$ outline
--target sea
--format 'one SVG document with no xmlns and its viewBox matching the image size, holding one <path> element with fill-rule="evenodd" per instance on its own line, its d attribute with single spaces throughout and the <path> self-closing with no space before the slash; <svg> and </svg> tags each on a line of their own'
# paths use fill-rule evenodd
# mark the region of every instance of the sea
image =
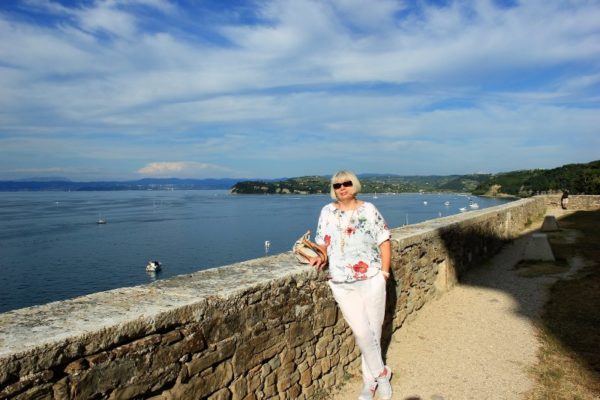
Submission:
<svg viewBox="0 0 600 400">
<path fill-rule="evenodd" d="M 161 191 L 52 192 L 0 192 L 0 312 L 62 300 L 100 291 L 143 284 L 181 274 L 185 274 L 290 250 L 295 240 L 309 228 L 314 233 L 321 208 L 332 200 L 326 195 L 237 195 L 225 190 Z M 482 208 L 503 204 L 509 200 L 477 197 L 464 194 L 363 194 L 358 197 L 375 205 L 392 228 L 459 213 L 459 209 L 474 201 Z M 159 260 L 164 267 L 157 273 L 149 273 L 144 269 L 149 260 Z M 97 224 L 101 218 L 106 224 Z"/>
</svg>

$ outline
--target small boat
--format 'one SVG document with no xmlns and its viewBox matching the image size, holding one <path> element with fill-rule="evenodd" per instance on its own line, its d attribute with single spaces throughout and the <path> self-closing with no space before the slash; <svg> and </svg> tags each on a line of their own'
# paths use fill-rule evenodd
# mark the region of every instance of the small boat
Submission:
<svg viewBox="0 0 600 400">
<path fill-rule="evenodd" d="M 472 201 L 469 203 L 469 207 L 473 209 L 478 209 L 479 207 L 479 206 L 476 202 L 472 202 Z"/>
<path fill-rule="evenodd" d="M 459 208 L 459 211 L 462 212 L 466 212 L 467 210 L 467 208 L 466 207 L 463 207 Z"/>
<path fill-rule="evenodd" d="M 429 203 L 427 201 L 423 201 L 423 204 L 426 205 Z"/>
<path fill-rule="evenodd" d="M 103 219 L 101 215 L 99 213 L 98 221 L 97 219 L 97 224 L 105 224 L 108 222 L 104 219 Z"/>
<path fill-rule="evenodd" d="M 444 204 L 445 206 L 449 206 L 450 205 L 450 201 L 445 201 Z"/>
<path fill-rule="evenodd" d="M 150 260 L 146 266 L 146 271 L 151 272 L 155 272 L 160 270 L 162 266 L 160 262 L 156 260 L 152 260 L 151 262 Z"/>
</svg>

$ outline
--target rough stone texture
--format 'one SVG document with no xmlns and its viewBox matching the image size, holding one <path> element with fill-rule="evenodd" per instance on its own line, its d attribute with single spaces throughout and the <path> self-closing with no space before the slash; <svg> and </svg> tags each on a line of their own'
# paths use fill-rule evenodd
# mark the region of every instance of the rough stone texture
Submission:
<svg viewBox="0 0 600 400">
<path fill-rule="evenodd" d="M 343 382 L 345 371 L 356 372 L 360 365 L 359 351 L 327 287 L 325 272 L 318 273 L 310 267 L 298 264 L 290 252 L 154 282 L 148 285 L 119 289 L 0 314 L 0 398 L 89 399 L 117 399 L 140 398 L 165 399 L 267 399 L 312 398 Z M 388 283 L 387 311 L 382 343 L 387 346 L 393 332 L 426 303 L 451 288 L 465 271 L 490 257 L 507 241 L 519 234 L 524 226 L 543 215 L 547 207 L 553 207 L 554 196 L 541 196 L 491 208 L 439 219 L 393 230 L 392 278 Z M 580 201 L 572 195 L 570 206 L 600 208 L 600 196 Z"/>
</svg>

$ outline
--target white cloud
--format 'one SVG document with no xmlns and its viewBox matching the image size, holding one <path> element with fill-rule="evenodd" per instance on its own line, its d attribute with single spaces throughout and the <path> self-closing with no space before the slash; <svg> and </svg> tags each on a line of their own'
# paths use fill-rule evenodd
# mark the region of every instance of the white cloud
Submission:
<svg viewBox="0 0 600 400">
<path fill-rule="evenodd" d="M 539 0 L 522 2 L 513 7 L 496 7 L 492 1 L 456 1 L 443 8 L 424 2 L 337 0 L 279 0 L 259 2 L 253 7 L 259 22 L 234 25 L 202 19 L 202 25 L 179 4 L 160 0 L 97 1 L 70 7 L 54 1 L 30 0 L 25 5 L 58 18 L 59 23 L 35 24 L 0 11 L 0 140 L 23 138 L 19 152 L 27 148 L 50 159 L 62 149 L 102 162 L 110 159 L 125 163 L 130 153 L 136 161 L 161 158 L 157 143 L 167 144 L 177 159 L 200 159 L 239 170 L 237 159 L 282 159 L 320 148 L 317 138 L 355 142 L 359 148 L 376 151 L 364 157 L 377 158 L 383 142 L 414 146 L 426 160 L 429 142 L 433 153 L 437 142 L 445 143 L 458 158 L 463 148 L 473 150 L 494 134 L 516 146 L 515 136 L 560 145 L 565 134 L 580 140 L 586 148 L 597 143 L 591 132 L 599 123 L 597 115 L 600 48 L 600 5 L 594 2 L 546 2 Z M 193 170 L 193 164 L 175 163 L 185 169 L 170 172 L 182 174 Z M 462 141 L 462 148 L 451 148 L 449 140 Z M 421 12 L 410 13 L 416 3 Z M 8 146 L 0 150 L 5 159 Z"/>
<path fill-rule="evenodd" d="M 233 173 L 238 174 L 234 171 L 217 165 L 212 164 L 186 161 L 187 162 L 152 162 L 141 168 L 136 172 L 144 176 L 161 177 L 185 177 L 189 178 L 196 177 L 205 177 L 226 176 L 222 174 Z"/>
<path fill-rule="evenodd" d="M 115 9 L 112 2 L 97 3 L 95 8 L 87 8 L 76 12 L 76 15 L 79 20 L 79 24 L 83 30 L 94 32 L 106 32 L 127 38 L 132 36 L 137 30 L 136 24 L 134 16 Z"/>
</svg>

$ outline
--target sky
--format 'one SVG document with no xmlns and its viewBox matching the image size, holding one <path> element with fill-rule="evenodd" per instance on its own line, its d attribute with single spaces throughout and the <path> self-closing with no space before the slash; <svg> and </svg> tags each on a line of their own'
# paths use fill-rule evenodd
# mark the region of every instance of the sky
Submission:
<svg viewBox="0 0 600 400">
<path fill-rule="evenodd" d="M 359 173 L 384 173 L 406 175 L 439 175 L 504 172 L 522 169 L 548 168 L 600 159 L 600 0 L 479 0 L 412 0 L 119 0 L 58 1 L 54 0 L 1 0 L 0 5 L 0 180 L 34 177 L 63 177 L 74 180 L 124 180 L 152 177 L 209 178 L 271 178 L 331 174 L 343 168 Z"/>
</svg>

